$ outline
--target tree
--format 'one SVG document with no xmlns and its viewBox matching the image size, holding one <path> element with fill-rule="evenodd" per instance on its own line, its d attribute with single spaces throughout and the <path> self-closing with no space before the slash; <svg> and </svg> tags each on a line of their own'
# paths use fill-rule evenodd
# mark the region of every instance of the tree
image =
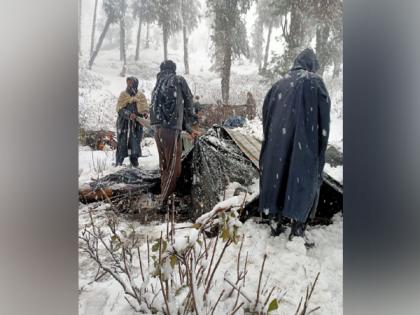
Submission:
<svg viewBox="0 0 420 315">
<path fill-rule="evenodd" d="M 83 1 L 79 0 L 78 13 L 78 20 L 79 24 L 78 33 L 78 48 L 79 56 L 82 56 L 81 43 L 81 37 L 82 19 L 82 2 Z"/>
<path fill-rule="evenodd" d="M 141 29 L 143 23 L 147 23 L 147 38 L 148 36 L 149 28 L 149 24 L 156 20 L 156 11 L 155 2 L 152 0 L 138 0 L 133 2 L 133 14 L 135 18 L 138 18 L 138 27 L 136 45 L 135 60 L 138 61 L 139 59 L 140 48 L 141 36 Z"/>
<path fill-rule="evenodd" d="M 182 22 L 183 38 L 184 58 L 184 62 L 185 74 L 189 74 L 188 50 L 188 36 L 197 26 L 200 18 L 199 11 L 199 3 L 194 0 L 181 0 L 181 10 Z"/>
<path fill-rule="evenodd" d="M 214 55 L 215 67 L 221 74 L 221 82 L 222 100 L 224 104 L 228 104 L 229 100 L 229 96 L 230 76 L 232 60 L 243 55 L 249 57 L 249 50 L 245 24 L 241 16 L 249 10 L 252 0 L 233 0 L 229 1 L 211 0 L 207 0 L 209 12 L 214 18 L 211 26 L 212 30 L 211 39 L 214 45 Z"/>
<path fill-rule="evenodd" d="M 94 47 L 95 36 L 96 24 L 97 10 L 98 0 L 95 0 L 94 10 L 92 26 L 91 39 L 90 56 L 92 55 Z"/>
<path fill-rule="evenodd" d="M 316 50 L 320 65 L 319 75 L 322 75 L 326 66 L 334 63 L 334 76 L 338 75 L 339 70 L 342 62 L 342 24 L 343 4 L 341 0 L 315 0 L 311 8 L 311 14 L 316 22 Z"/>
<path fill-rule="evenodd" d="M 168 41 L 171 35 L 178 31 L 182 28 L 182 18 L 180 14 L 180 0 L 155 0 L 156 11 L 157 17 L 157 21 L 162 30 L 163 41 L 164 55 L 164 60 L 168 60 Z"/>
<path fill-rule="evenodd" d="M 265 71 L 267 69 L 269 52 L 270 45 L 272 32 L 273 28 L 279 26 L 281 17 L 277 12 L 273 10 L 274 6 L 274 0 L 259 0 L 257 8 L 257 12 L 258 18 L 268 30 L 263 65 L 261 69 Z"/>
<path fill-rule="evenodd" d="M 260 18 L 259 16 L 255 21 L 253 26 L 253 30 L 251 35 L 252 41 L 252 46 L 251 55 L 252 59 L 258 65 L 258 69 L 260 73 L 262 69 L 263 52 L 262 49 L 264 43 L 263 34 L 263 22 Z"/>
<path fill-rule="evenodd" d="M 123 64 L 126 65 L 126 31 L 125 18 L 125 14 L 127 6 L 126 4 L 126 0 L 120 0 L 120 15 L 119 19 L 120 29 L 120 60 L 123 61 Z"/>
<path fill-rule="evenodd" d="M 101 48 L 105 36 L 109 29 L 110 25 L 119 21 L 122 15 L 121 8 L 121 0 L 104 0 L 103 5 L 104 10 L 106 15 L 106 19 L 104 27 L 101 33 L 95 48 L 89 60 L 89 69 L 91 69 L 96 58 Z"/>
</svg>

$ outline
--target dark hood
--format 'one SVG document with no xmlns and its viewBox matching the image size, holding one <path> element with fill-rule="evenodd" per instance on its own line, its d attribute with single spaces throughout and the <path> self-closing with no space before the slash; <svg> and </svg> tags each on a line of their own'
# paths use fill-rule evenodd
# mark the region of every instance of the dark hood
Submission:
<svg viewBox="0 0 420 315">
<path fill-rule="evenodd" d="M 319 64 L 315 53 L 311 48 L 306 48 L 297 56 L 294 62 L 293 66 L 291 70 L 295 70 L 302 69 L 315 73 L 319 68 Z"/>
<path fill-rule="evenodd" d="M 137 78 L 133 76 L 131 77 L 127 77 L 127 80 L 131 80 L 133 83 L 132 87 L 131 88 L 127 87 L 126 92 L 133 96 L 137 94 L 138 90 L 138 86 L 139 82 Z"/>
</svg>

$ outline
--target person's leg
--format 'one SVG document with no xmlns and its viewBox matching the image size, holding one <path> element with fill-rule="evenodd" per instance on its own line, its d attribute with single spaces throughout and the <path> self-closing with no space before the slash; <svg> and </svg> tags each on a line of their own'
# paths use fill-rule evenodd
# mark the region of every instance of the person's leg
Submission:
<svg viewBox="0 0 420 315">
<path fill-rule="evenodd" d="M 132 155 L 134 154 L 130 155 L 130 162 L 133 167 L 137 167 L 139 166 L 138 159 L 137 155 Z"/>
<path fill-rule="evenodd" d="M 181 155 L 182 151 L 181 140 L 179 136 L 180 133 L 179 130 L 162 128 L 160 135 L 160 141 L 162 141 L 163 146 L 163 153 L 164 157 L 162 160 L 163 164 L 164 164 L 161 170 L 162 174 L 161 179 L 162 196 L 162 200 L 167 201 L 168 197 L 175 191 L 176 187 L 176 182 L 181 173 Z"/>
</svg>

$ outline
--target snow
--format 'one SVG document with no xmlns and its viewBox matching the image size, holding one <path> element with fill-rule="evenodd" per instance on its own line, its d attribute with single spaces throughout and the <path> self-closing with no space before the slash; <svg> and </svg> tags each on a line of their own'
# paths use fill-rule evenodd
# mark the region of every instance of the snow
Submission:
<svg viewBox="0 0 420 315">
<path fill-rule="evenodd" d="M 312 282 L 319 271 L 320 277 L 310 304 L 314 307 L 321 306 L 313 315 L 338 315 L 343 313 L 343 256 L 343 217 L 337 213 L 331 225 L 308 227 L 307 236 L 317 244 L 314 248 L 307 249 L 299 238 L 287 241 L 290 228 L 278 237 L 271 237 L 269 226 L 260 224 L 254 219 L 247 220 L 243 225 L 233 220 L 229 223 L 238 226 L 238 235 L 244 235 L 241 264 L 248 252 L 248 270 L 245 294 L 253 296 L 257 289 L 259 273 L 264 254 L 268 255 L 265 267 L 263 283 L 268 279 L 268 286 L 276 286 L 285 297 L 278 310 L 271 314 L 294 314 L 301 297 L 305 295 L 306 286 Z M 84 54 L 80 59 L 79 118 L 81 127 L 93 130 L 105 129 L 115 131 L 116 114 L 115 109 L 117 98 L 125 86 L 125 78 L 118 76 L 122 67 L 117 50 L 101 50 L 91 71 L 86 69 L 89 42 L 91 13 L 93 5 L 84 2 L 84 15 L 82 23 L 82 40 L 84 44 Z M 79 257 L 79 315 L 102 314 L 137 314 L 125 301 L 122 289 L 108 274 L 93 283 L 98 266 L 81 251 Z M 219 76 L 209 70 L 211 63 L 207 52 L 209 45 L 206 20 L 190 35 L 190 75 L 185 76 L 193 93 L 199 95 L 202 103 L 214 103 L 221 98 Z M 233 62 L 231 78 L 231 102 L 235 104 L 245 104 L 247 91 L 252 91 L 260 113 L 265 94 L 270 87 L 257 73 L 255 65 L 243 59 Z M 149 103 L 162 56 L 161 48 L 140 49 L 140 63 L 132 62 L 133 44 L 127 46 L 128 65 L 127 74 L 139 77 L 139 87 L 145 94 Z M 128 166 L 116 167 L 112 165 L 115 160 L 115 151 L 94 151 L 88 147 L 79 146 L 79 186 Z M 332 80 L 330 74 L 326 73 L 325 80 L 332 102 L 329 142 L 343 152 L 342 80 Z M 235 191 L 241 185 L 232 182 L 226 190 L 226 199 L 217 204 L 212 212 L 229 207 L 238 208 L 244 201 L 249 202 L 258 196 L 260 183 L 256 182 L 249 187 L 242 187 L 247 193 L 241 192 L 235 196 Z M 216 301 L 222 288 L 231 289 L 224 280 L 225 271 L 235 272 L 239 244 L 228 248 L 215 276 L 215 289 L 210 291 L 209 300 Z M 154 241 L 160 237 L 161 231 L 166 231 L 166 224 L 157 223 L 142 225 L 123 216 L 118 219 L 123 227 L 132 226 L 143 241 L 141 249 L 144 257 L 146 237 Z M 158 152 L 153 138 L 145 138 L 142 144 L 143 157 L 139 159 L 140 168 L 150 170 L 159 168 Z M 103 216 L 109 209 L 109 205 L 103 202 L 79 206 L 79 229 L 89 222 L 89 209 L 103 225 Z M 195 229 L 178 229 L 174 247 L 179 252 L 195 242 L 199 232 Z M 246 121 L 240 131 L 255 136 L 259 141 L 263 139 L 261 118 Z M 183 75 L 182 50 L 169 47 L 169 58 L 177 63 L 178 73 Z M 342 166 L 333 167 L 326 163 L 325 171 L 342 183 Z M 272 50 L 281 51 L 281 45 L 274 40 Z M 177 223 L 175 228 L 185 228 L 192 223 Z M 219 308 L 215 314 L 226 314 L 231 310 Z M 252 25 L 253 14 L 251 9 L 248 14 L 251 22 L 246 25 Z M 197 221 L 203 221 L 212 214 L 207 213 Z M 175 36 L 174 41 L 180 42 L 180 38 Z M 171 268 L 166 264 L 165 273 Z M 151 35 L 155 29 L 151 26 Z M 286 127 L 281 133 L 286 133 Z"/>
</svg>

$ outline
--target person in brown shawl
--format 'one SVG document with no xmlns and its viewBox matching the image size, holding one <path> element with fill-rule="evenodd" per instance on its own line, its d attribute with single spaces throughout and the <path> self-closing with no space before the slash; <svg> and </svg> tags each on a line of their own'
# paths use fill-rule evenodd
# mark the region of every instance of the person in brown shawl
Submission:
<svg viewBox="0 0 420 315">
<path fill-rule="evenodd" d="M 161 205 L 160 212 L 167 212 L 168 197 L 175 191 L 177 180 L 181 173 L 181 159 L 182 147 L 180 134 L 183 129 L 194 138 L 198 136 L 197 132 L 193 130 L 191 126 L 194 115 L 193 108 L 193 96 L 187 83 L 183 77 L 176 75 L 176 64 L 170 60 L 166 60 L 160 64 L 160 71 L 157 76 L 157 81 L 153 91 L 150 112 L 150 124 L 155 127 L 155 138 L 158 149 L 161 175 Z"/>
<path fill-rule="evenodd" d="M 126 80 L 127 85 L 126 90 L 121 93 L 118 100 L 116 109 L 118 114 L 117 123 L 117 139 L 116 162 L 116 166 L 121 165 L 126 157 L 130 157 L 131 166 L 138 167 L 138 159 L 141 155 L 141 148 L 140 144 L 142 139 L 143 131 L 143 127 L 140 123 L 136 121 L 136 117 L 146 117 L 148 112 L 148 106 L 146 98 L 138 89 L 138 79 L 134 77 L 128 77 Z"/>
</svg>

